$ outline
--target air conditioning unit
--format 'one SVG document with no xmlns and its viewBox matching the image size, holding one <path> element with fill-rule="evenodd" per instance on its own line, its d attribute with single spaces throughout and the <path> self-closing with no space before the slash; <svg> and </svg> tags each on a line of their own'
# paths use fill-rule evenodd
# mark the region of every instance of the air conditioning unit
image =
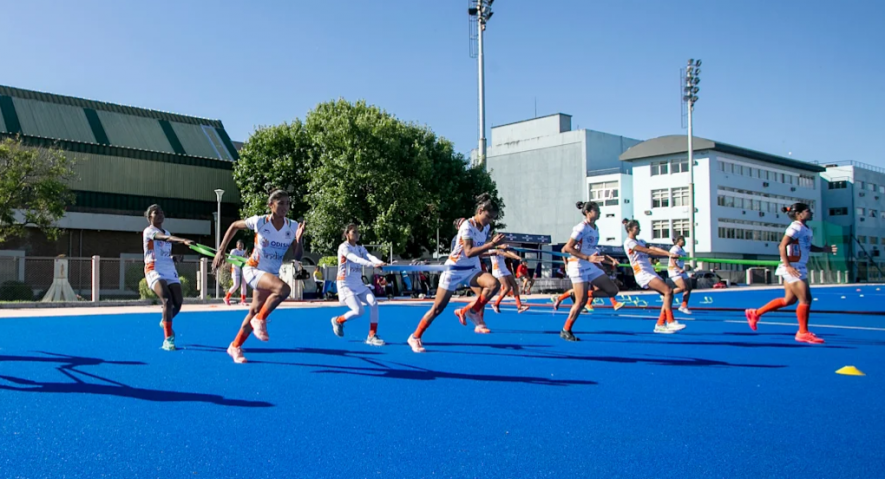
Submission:
<svg viewBox="0 0 885 479">
<path fill-rule="evenodd" d="M 629 204 L 630 202 L 630 200 L 628 199 L 626 199 L 624 200 L 625 204 Z"/>
<path fill-rule="evenodd" d="M 763 182 L 763 187 L 769 187 L 769 182 Z"/>
<path fill-rule="evenodd" d="M 875 250 L 872 252 L 872 256 L 876 257 L 880 256 L 880 252 L 879 250 Z"/>
<path fill-rule="evenodd" d="M 792 191 L 796 191 L 796 187 L 791 187 L 790 191 L 791 190 Z"/>
<path fill-rule="evenodd" d="M 760 217 L 764 217 L 765 215 L 765 213 L 760 211 L 759 214 Z"/>
<path fill-rule="evenodd" d="M 860 197 L 864 197 L 865 195 L 865 193 L 864 192 L 860 192 L 859 195 Z"/>
<path fill-rule="evenodd" d="M 879 196 L 875 196 L 874 198 L 875 200 L 879 200 L 880 198 Z"/>
<path fill-rule="evenodd" d="M 860 220 L 862 222 L 866 221 L 865 220 L 865 218 L 861 217 Z"/>
<path fill-rule="evenodd" d="M 644 213 L 645 215 L 650 216 L 652 215 L 652 211 L 650 210 L 645 210 Z"/>
</svg>

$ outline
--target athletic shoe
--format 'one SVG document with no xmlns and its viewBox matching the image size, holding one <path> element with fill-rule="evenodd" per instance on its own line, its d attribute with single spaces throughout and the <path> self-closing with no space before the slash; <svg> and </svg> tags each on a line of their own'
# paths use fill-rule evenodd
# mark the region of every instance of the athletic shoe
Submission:
<svg viewBox="0 0 885 479">
<path fill-rule="evenodd" d="M 466 308 L 459 308 L 454 311 L 454 312 L 459 321 L 463 326 L 467 326 Z"/>
<path fill-rule="evenodd" d="M 407 341 L 408 344 L 411 348 L 413 352 L 418 353 L 423 353 L 426 351 L 423 346 L 421 338 L 416 338 L 412 335 L 410 335 Z"/>
<path fill-rule="evenodd" d="M 224 298 L 224 302 L 227 306 L 231 306 L 230 297 L 230 295 L 226 295 Z"/>
<path fill-rule="evenodd" d="M 163 341 L 162 349 L 168 351 L 175 351 L 176 349 L 175 342 L 175 337 L 173 334 L 172 336 L 165 338 L 164 343 Z"/>
<path fill-rule="evenodd" d="M 571 342 L 579 341 L 581 340 L 570 331 L 565 330 L 561 330 L 560 335 L 561 338 L 567 341 L 573 341 Z"/>
<path fill-rule="evenodd" d="M 584 310 L 589 313 L 594 311 L 594 309 L 592 305 L 589 302 L 585 304 Z"/>
<path fill-rule="evenodd" d="M 245 305 L 247 304 L 245 296 L 241 296 L 240 301 L 240 305 Z"/>
<path fill-rule="evenodd" d="M 669 329 L 667 325 L 660 325 L 656 324 L 656 325 L 653 332 L 655 333 L 664 334 L 672 334 L 676 331 L 675 330 Z"/>
<path fill-rule="evenodd" d="M 491 306 L 492 310 L 496 313 L 500 313 L 500 310 L 498 305 L 493 303 Z"/>
<path fill-rule="evenodd" d="M 250 325 L 252 326 L 255 337 L 262 341 L 268 341 L 269 337 L 266 325 L 267 321 L 265 320 L 261 320 L 254 318 L 250 321 Z"/>
<path fill-rule="evenodd" d="M 689 310 L 687 306 L 680 306 L 678 309 L 678 311 L 682 313 L 687 315 L 691 315 L 692 314 L 690 310 Z"/>
<path fill-rule="evenodd" d="M 484 324 L 477 324 L 475 327 L 474 332 L 478 334 L 487 334 L 491 333 L 490 329 Z"/>
<path fill-rule="evenodd" d="M 235 347 L 232 342 L 227 349 L 227 353 L 231 356 L 235 363 L 242 364 L 247 362 L 240 347 Z"/>
<path fill-rule="evenodd" d="M 385 345 L 385 343 L 381 338 L 376 335 L 372 335 L 368 336 L 365 342 L 366 344 L 374 346 L 381 346 Z"/>
<path fill-rule="evenodd" d="M 531 308 L 527 305 L 523 305 L 519 307 L 518 308 L 517 312 L 520 313 L 524 312 L 530 309 Z"/>
<path fill-rule="evenodd" d="M 757 330 L 757 324 L 761 317 L 756 313 L 756 309 L 745 309 L 745 316 L 748 322 L 750 328 L 755 331 Z"/>
<path fill-rule="evenodd" d="M 331 322 L 334 334 L 339 337 L 344 337 L 344 323 L 340 323 L 337 316 L 332 318 L 331 317 Z"/>
<path fill-rule="evenodd" d="M 559 300 L 559 296 L 555 295 L 554 295 L 552 296 L 551 297 L 551 301 L 554 303 L 553 306 L 554 311 L 558 311 L 559 307 L 560 307 L 561 301 Z"/>
<path fill-rule="evenodd" d="M 617 311 L 622 308 L 625 304 L 626 303 L 616 301 L 613 305 L 614 312 L 615 311 Z"/>
<path fill-rule="evenodd" d="M 674 332 L 679 331 L 685 328 L 687 326 L 684 324 L 682 324 L 675 320 L 671 322 L 666 324 L 667 329 Z"/>
<path fill-rule="evenodd" d="M 798 342 L 803 342 L 813 344 L 823 344 L 825 341 L 809 331 L 804 333 L 798 331 L 794 339 Z"/>
</svg>

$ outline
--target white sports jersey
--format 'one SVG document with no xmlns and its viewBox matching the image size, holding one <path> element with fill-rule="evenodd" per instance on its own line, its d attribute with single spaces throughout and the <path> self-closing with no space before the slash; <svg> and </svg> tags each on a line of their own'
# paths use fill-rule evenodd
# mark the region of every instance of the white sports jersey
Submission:
<svg viewBox="0 0 885 479">
<path fill-rule="evenodd" d="M 278 275 L 284 256 L 295 240 L 298 223 L 287 218 L 281 229 L 277 230 L 271 222 L 271 216 L 254 216 L 245 220 L 246 226 L 256 232 L 254 249 L 246 265 L 271 274 Z"/>
<path fill-rule="evenodd" d="M 370 267 L 383 262 L 383 261 L 369 254 L 365 247 L 361 245 L 352 245 L 346 241 L 338 247 L 338 266 L 337 281 L 342 282 L 347 285 L 352 289 L 363 287 L 362 276 L 362 267 L 366 266 Z"/>
<path fill-rule="evenodd" d="M 787 246 L 787 257 L 793 267 L 800 268 L 805 267 L 811 252 L 811 248 L 813 237 L 813 231 L 800 221 L 793 221 L 785 231 L 785 235 L 790 237 L 791 241 Z"/>
<path fill-rule="evenodd" d="M 479 247 L 485 244 L 490 229 L 490 225 L 486 225 L 481 231 L 473 218 L 463 222 L 459 229 L 457 237 L 458 241 L 445 264 L 447 265 L 472 266 L 478 269 L 481 268 L 479 255 L 469 258 L 464 254 L 464 242 L 468 239 L 472 240 L 473 247 Z"/>
<path fill-rule="evenodd" d="M 490 256 L 492 267 L 493 274 L 498 271 L 503 272 L 508 272 L 505 274 L 510 274 L 510 271 L 506 264 L 506 257 L 502 255 L 496 255 L 494 256 Z"/>
<path fill-rule="evenodd" d="M 150 225 L 143 232 L 143 244 L 145 268 L 145 273 L 155 270 L 166 271 L 175 271 L 174 263 L 172 259 L 172 243 L 165 241 L 155 240 L 155 237 L 160 234 L 170 236 L 169 232 Z"/>
<path fill-rule="evenodd" d="M 231 256 L 245 257 L 246 256 L 246 252 L 245 250 L 237 249 L 236 248 L 230 251 Z M 233 269 L 239 269 L 240 267 L 234 264 L 232 266 Z"/>
<path fill-rule="evenodd" d="M 634 273 L 634 275 L 643 272 L 647 272 L 652 274 L 656 274 L 655 270 L 649 259 L 648 254 L 638 251 L 634 249 L 636 246 L 647 247 L 646 243 L 640 239 L 632 239 L 628 238 L 625 242 L 624 249 L 628 257 Z"/>
<path fill-rule="evenodd" d="M 668 270 L 675 272 L 684 272 L 684 260 L 680 258 L 679 259 L 671 258 L 668 264 Z M 684 249 L 677 245 L 674 245 L 669 251 L 674 254 L 676 254 L 683 257 L 686 256 Z"/>
<path fill-rule="evenodd" d="M 570 238 L 575 239 L 575 248 L 584 255 L 591 256 L 598 253 L 599 234 L 597 229 L 586 221 L 583 221 L 573 228 Z M 583 268 L 594 264 L 590 262 L 570 255 L 568 259 L 569 264 L 575 262 Z"/>
</svg>

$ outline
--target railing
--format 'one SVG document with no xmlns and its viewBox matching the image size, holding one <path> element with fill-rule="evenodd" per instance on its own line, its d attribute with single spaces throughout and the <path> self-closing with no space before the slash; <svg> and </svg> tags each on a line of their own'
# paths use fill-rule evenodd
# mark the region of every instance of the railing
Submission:
<svg viewBox="0 0 885 479">
<path fill-rule="evenodd" d="M 821 165 L 826 167 L 833 166 L 851 166 L 881 173 L 885 174 L 885 168 L 872 165 L 865 163 L 852 160 L 845 160 L 841 161 L 833 162 L 828 162 Z"/>
<path fill-rule="evenodd" d="M 603 169 L 587 170 L 586 176 L 598 176 L 614 174 L 619 174 L 632 175 L 632 169 L 624 166 L 620 167 L 616 167 Z"/>
</svg>

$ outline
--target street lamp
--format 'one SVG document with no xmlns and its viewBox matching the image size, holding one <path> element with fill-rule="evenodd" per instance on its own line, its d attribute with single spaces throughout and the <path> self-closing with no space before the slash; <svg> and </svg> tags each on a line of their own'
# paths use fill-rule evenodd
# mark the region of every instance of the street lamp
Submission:
<svg viewBox="0 0 885 479">
<path fill-rule="evenodd" d="M 477 54 L 478 62 L 479 112 L 479 139 L 477 163 L 485 167 L 486 155 L 485 120 L 484 77 L 484 68 L 483 35 L 487 23 L 493 15 L 491 8 L 494 0 L 476 0 L 475 7 L 468 7 L 468 14 L 472 17 L 476 17 L 477 27 Z"/>
<path fill-rule="evenodd" d="M 693 129 L 692 116 L 694 104 L 698 101 L 699 83 L 701 60 L 688 59 L 685 75 L 685 84 L 683 88 L 683 101 L 687 103 L 688 127 L 688 165 L 690 178 L 689 193 L 690 222 L 689 229 L 690 249 L 689 253 L 692 259 L 690 263 L 693 269 L 697 266 L 696 262 L 693 258 L 695 257 L 696 237 L 695 225 L 696 221 L 695 216 L 696 211 L 695 200 L 694 166 L 693 151 Z"/>
<path fill-rule="evenodd" d="M 217 199 L 217 212 L 215 216 L 216 236 L 216 240 L 215 244 L 216 250 L 217 252 L 220 247 L 220 232 L 221 210 L 221 203 L 223 195 L 226 192 L 222 189 L 214 189 Z M 215 278 L 216 280 L 216 290 L 215 295 L 216 299 L 220 297 L 220 276 L 216 270 Z"/>
</svg>

